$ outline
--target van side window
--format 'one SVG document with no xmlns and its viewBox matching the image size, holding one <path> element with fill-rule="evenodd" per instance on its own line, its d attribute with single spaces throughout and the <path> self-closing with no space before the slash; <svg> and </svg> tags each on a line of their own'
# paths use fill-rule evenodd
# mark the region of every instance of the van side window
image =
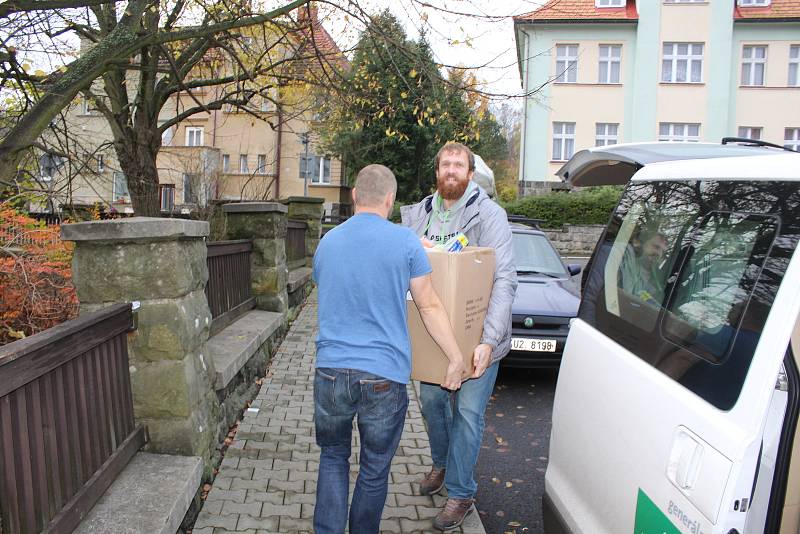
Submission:
<svg viewBox="0 0 800 534">
<path fill-rule="evenodd" d="M 769 310 L 800 235 L 800 187 L 794 183 L 717 181 L 665 182 L 634 182 L 629 184 L 595 253 L 592 268 L 586 277 L 579 317 L 649 364 L 721 409 L 730 409 L 737 400 Z"/>
</svg>

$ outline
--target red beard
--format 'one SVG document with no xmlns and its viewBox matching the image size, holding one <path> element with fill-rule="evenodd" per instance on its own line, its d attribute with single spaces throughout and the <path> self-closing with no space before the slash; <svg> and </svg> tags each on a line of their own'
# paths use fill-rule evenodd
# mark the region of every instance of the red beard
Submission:
<svg viewBox="0 0 800 534">
<path fill-rule="evenodd" d="M 469 183 L 468 179 L 464 181 L 459 181 L 455 184 L 446 182 L 447 177 L 437 178 L 437 189 L 441 197 L 446 200 L 457 200 L 462 197 Z"/>
</svg>

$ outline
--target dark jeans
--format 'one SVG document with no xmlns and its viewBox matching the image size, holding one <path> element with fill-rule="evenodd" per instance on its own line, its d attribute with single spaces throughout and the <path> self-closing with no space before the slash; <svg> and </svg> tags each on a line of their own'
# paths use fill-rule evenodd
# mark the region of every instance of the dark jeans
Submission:
<svg viewBox="0 0 800 534">
<path fill-rule="evenodd" d="M 402 433 L 408 402 L 406 386 L 369 373 L 348 369 L 317 368 L 315 375 L 314 388 L 316 441 L 321 449 L 314 518 L 315 534 L 344 533 L 348 517 L 349 475 L 353 419 L 356 415 L 361 445 L 359 463 L 360 467 L 349 512 L 349 531 L 354 534 L 379 533 L 380 521 L 387 494 L 390 466 Z"/>
</svg>

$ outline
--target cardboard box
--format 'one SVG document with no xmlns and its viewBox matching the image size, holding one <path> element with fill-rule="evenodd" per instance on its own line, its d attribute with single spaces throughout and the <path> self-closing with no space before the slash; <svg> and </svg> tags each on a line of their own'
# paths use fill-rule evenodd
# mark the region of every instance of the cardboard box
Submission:
<svg viewBox="0 0 800 534">
<path fill-rule="evenodd" d="M 467 369 L 473 371 L 472 358 L 474 349 L 480 342 L 493 284 L 495 261 L 493 248 L 468 247 L 458 253 L 450 253 L 434 249 L 426 249 L 432 268 L 432 283 L 448 315 Z M 448 364 L 448 359 L 426 330 L 416 306 L 409 295 L 407 303 L 408 315 L 408 326 L 412 350 L 412 379 L 439 384 L 443 382 Z"/>
</svg>

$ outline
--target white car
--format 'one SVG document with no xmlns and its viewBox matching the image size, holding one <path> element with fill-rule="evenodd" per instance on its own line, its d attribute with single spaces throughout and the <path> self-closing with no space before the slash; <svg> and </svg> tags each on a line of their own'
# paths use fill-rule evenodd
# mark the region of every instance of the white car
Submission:
<svg viewBox="0 0 800 534">
<path fill-rule="evenodd" d="M 800 235 L 800 154 L 758 142 L 746 143 L 724 140 L 722 145 L 699 143 L 647 143 L 599 147 L 577 153 L 558 173 L 575 185 L 626 184 L 626 189 L 585 271 L 580 312 L 570 327 L 556 388 L 543 509 L 546 533 L 727 534 L 797 532 L 800 521 L 800 439 L 796 437 L 800 398 L 800 255 L 795 253 Z"/>
</svg>

